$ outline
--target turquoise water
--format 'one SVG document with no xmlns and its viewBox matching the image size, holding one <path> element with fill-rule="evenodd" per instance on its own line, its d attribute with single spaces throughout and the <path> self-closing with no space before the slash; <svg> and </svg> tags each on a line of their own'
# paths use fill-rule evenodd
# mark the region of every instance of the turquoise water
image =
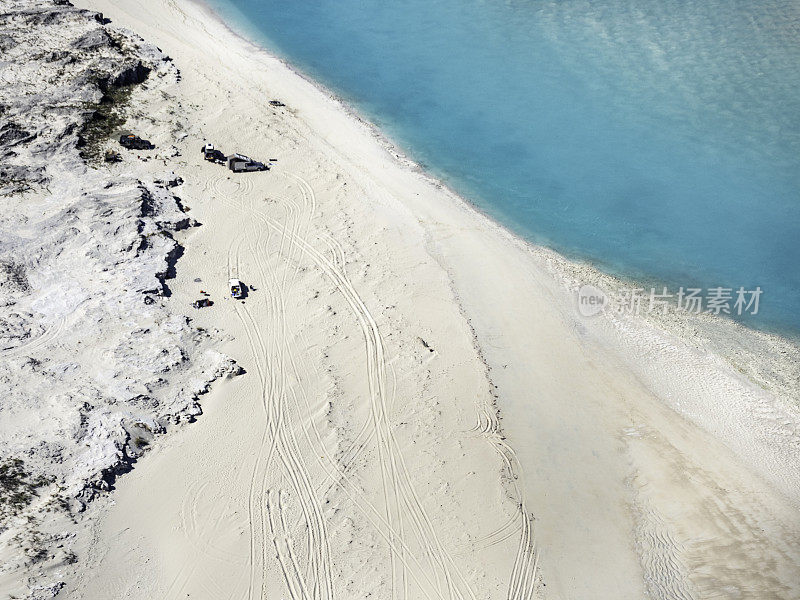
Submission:
<svg viewBox="0 0 800 600">
<path fill-rule="evenodd" d="M 288 59 L 293 65 L 333 90 L 380 127 L 414 159 L 490 215 L 524 237 L 593 263 L 608 272 L 662 282 L 667 285 L 763 288 L 759 315 L 741 318 L 746 325 L 793 335 L 800 333 L 797 294 L 800 283 L 800 3 L 776 1 L 592 0 L 541 2 L 530 0 L 358 0 L 212 0 L 211 6 L 236 28 Z"/>
</svg>

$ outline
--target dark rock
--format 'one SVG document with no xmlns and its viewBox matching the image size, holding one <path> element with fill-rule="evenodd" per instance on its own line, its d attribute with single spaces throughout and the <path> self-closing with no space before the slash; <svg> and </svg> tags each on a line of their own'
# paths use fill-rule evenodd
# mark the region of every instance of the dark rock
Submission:
<svg viewBox="0 0 800 600">
<path fill-rule="evenodd" d="M 6 122 L 0 129 L 0 148 L 5 147 L 11 147 L 19 143 L 32 141 L 36 137 L 36 133 L 31 133 L 15 123 L 11 122 Z"/>
<path fill-rule="evenodd" d="M 102 28 L 98 28 L 90 31 L 80 37 L 71 44 L 73 48 L 80 50 L 95 50 L 102 47 L 107 47 L 111 45 L 111 39 L 107 32 Z"/>
</svg>

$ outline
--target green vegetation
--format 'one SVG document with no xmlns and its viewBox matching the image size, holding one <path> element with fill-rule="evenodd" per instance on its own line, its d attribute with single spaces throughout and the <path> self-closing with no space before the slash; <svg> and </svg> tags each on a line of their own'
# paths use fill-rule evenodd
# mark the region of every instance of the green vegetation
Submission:
<svg viewBox="0 0 800 600">
<path fill-rule="evenodd" d="M 122 128 L 126 120 L 126 114 L 130 103 L 130 99 L 135 83 L 109 89 L 104 95 L 99 104 L 95 105 L 95 110 L 90 120 L 84 127 L 79 137 L 80 156 L 90 164 L 97 166 L 104 160 L 104 147 L 114 132 Z"/>
<path fill-rule="evenodd" d="M 17 458 L 7 458 L 0 465 L 0 521 L 4 520 L 11 516 L 16 515 L 28 505 L 36 495 L 38 489 L 52 482 L 46 478 L 33 476 L 25 469 L 23 461 Z"/>
</svg>

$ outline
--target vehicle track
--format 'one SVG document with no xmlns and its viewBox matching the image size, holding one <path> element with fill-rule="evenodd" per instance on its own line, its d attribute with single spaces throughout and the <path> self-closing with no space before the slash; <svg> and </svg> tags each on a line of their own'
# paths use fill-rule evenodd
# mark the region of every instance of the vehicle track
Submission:
<svg viewBox="0 0 800 600">
<path fill-rule="evenodd" d="M 277 430 L 278 439 L 283 449 L 281 456 L 298 497 L 308 534 L 308 567 L 307 578 L 311 581 L 312 593 L 317 597 L 328 599 L 332 597 L 332 576 L 330 572 L 330 553 L 326 522 L 311 482 L 309 473 L 296 441 L 292 426 Z M 300 267 L 297 263 L 289 281 L 289 268 L 283 270 L 283 277 L 279 278 L 272 268 L 267 274 L 263 259 L 268 253 L 268 247 L 256 249 L 257 265 L 263 280 L 271 279 L 270 289 L 278 291 L 272 294 L 276 305 L 274 326 L 271 337 L 274 341 L 273 353 L 278 359 L 274 362 L 283 375 L 282 381 L 286 380 L 286 342 L 289 338 L 287 321 L 283 316 L 287 314 L 285 300 L 288 294 L 288 287 L 293 283 Z M 299 235 L 303 220 L 301 218 L 302 209 L 288 198 L 286 204 L 287 211 L 284 223 L 289 223 L 292 235 Z M 296 261 L 294 245 L 284 246 L 282 237 L 282 249 L 285 253 L 287 266 Z M 282 385 L 280 392 L 281 407 L 285 410 L 287 385 Z M 306 225 L 311 217 L 305 220 Z"/>
<path fill-rule="evenodd" d="M 6 350 L 0 351 L 0 356 L 9 357 L 18 356 L 36 352 L 44 348 L 59 339 L 63 333 L 66 317 L 60 317 L 52 326 L 39 336 L 31 340 L 24 344 Z"/>
<path fill-rule="evenodd" d="M 233 565 L 242 565 L 245 561 L 241 556 L 218 547 L 213 542 L 221 528 L 221 524 L 225 516 L 224 510 L 218 510 L 218 514 L 209 522 L 200 520 L 197 509 L 198 499 L 204 496 L 210 484 L 208 482 L 191 484 L 181 506 L 180 516 L 182 529 L 196 550 L 216 560 Z"/>
<path fill-rule="evenodd" d="M 520 507 L 523 526 L 517 553 L 513 567 L 509 587 L 508 596 L 509 600 L 528 600 L 533 596 L 538 562 L 538 554 L 535 548 L 533 532 L 533 518 L 527 514 L 523 503 Z"/>
<path fill-rule="evenodd" d="M 273 218 L 257 210 L 252 213 L 307 254 L 325 274 L 329 277 L 351 307 L 358 321 L 367 344 L 367 366 L 372 410 L 371 417 L 378 442 L 379 462 L 384 486 L 385 518 L 389 526 L 387 532 L 390 538 L 398 536 L 398 528 L 395 523 L 402 510 L 402 505 L 407 506 L 418 540 L 427 555 L 437 582 L 436 589 L 445 588 L 446 598 L 474 598 L 472 591 L 452 559 L 443 547 L 412 485 L 411 480 L 389 426 L 386 407 L 385 376 L 385 360 L 382 340 L 376 323 L 344 272 L 337 269 L 335 264 L 294 231 Z M 391 555 L 394 591 L 397 576 L 396 553 L 392 552 Z M 391 539 L 391 547 L 404 546 L 401 540 Z"/>
<path fill-rule="evenodd" d="M 279 341 L 285 338 L 286 331 L 284 301 L 288 275 L 285 268 L 283 277 L 279 277 L 263 260 L 262 255 L 267 254 L 268 242 L 263 246 L 257 241 L 250 254 L 254 257 L 262 280 L 269 283 L 267 289 L 272 317 L 270 343 L 265 345 L 260 329 L 244 306 L 237 305 L 237 311 L 245 324 L 253 349 L 259 363 L 259 356 L 269 356 L 271 361 L 269 370 L 270 386 L 264 385 L 264 401 L 269 431 L 272 435 L 273 446 L 284 468 L 282 472 L 290 481 L 298 496 L 301 510 L 306 521 L 308 536 L 308 557 L 309 571 L 307 575 L 313 579 L 313 598 L 332 599 L 332 584 L 326 526 L 319 504 L 311 487 L 308 473 L 289 427 L 282 427 L 285 411 L 285 386 L 284 350 Z M 285 222 L 294 236 L 300 229 L 299 208 L 290 202 L 286 208 Z M 293 257 L 293 248 L 282 236 L 278 253 L 287 255 L 289 262 Z M 275 414 L 279 415 L 279 422 L 275 423 Z M 287 585 L 292 588 L 291 581 L 287 579 Z M 300 589 L 307 589 L 303 581 Z M 295 268 L 293 278 L 298 273 Z M 290 556 L 295 555 L 292 548 Z M 250 537 L 255 540 L 255 534 Z"/>
<path fill-rule="evenodd" d="M 410 580 L 428 597 L 453 600 L 478 600 L 448 550 L 444 547 L 415 488 L 400 447 L 391 430 L 389 407 L 393 402 L 396 380 L 393 376 L 392 393 L 387 395 L 387 360 L 378 324 L 348 278 L 342 246 L 333 237 L 315 231 L 315 239 L 325 247 L 320 251 L 308 238 L 317 202 L 310 185 L 300 177 L 289 173 L 283 175 L 300 189 L 299 203 L 288 197 L 281 198 L 282 220 L 259 209 L 245 191 L 222 198 L 226 205 L 256 219 L 266 227 L 258 228 L 280 236 L 274 243 L 269 234 L 249 246 L 269 305 L 270 327 L 263 332 L 243 304 L 236 307 L 246 329 L 262 383 L 266 423 L 265 435 L 272 439 L 269 456 L 278 456 L 306 528 L 306 556 L 297 556 L 295 543 L 276 541 L 276 535 L 291 540 L 281 501 L 286 499 L 279 491 L 279 519 L 274 519 L 274 501 L 260 515 L 260 532 L 251 531 L 251 556 L 259 542 L 271 534 L 291 598 L 333 599 L 333 590 L 326 520 L 296 436 L 295 427 L 314 450 L 311 454 L 330 482 L 322 498 L 333 485 L 339 486 L 389 546 L 392 575 L 392 597 L 408 598 Z M 286 375 L 301 383 L 310 371 L 287 328 L 285 303 L 299 274 L 304 256 L 328 279 L 350 307 L 364 338 L 371 414 L 339 461 L 331 456 L 313 419 L 299 420 L 288 413 L 314 415 L 314 409 L 303 385 L 291 386 Z M 532 520 L 522 503 L 517 516 L 474 543 L 488 548 L 520 533 L 520 540 L 509 584 L 508 600 L 523 600 L 533 596 L 538 559 L 534 543 Z M 368 501 L 348 472 L 351 464 L 374 440 L 382 480 L 383 510 Z M 498 435 L 499 427 L 493 406 L 481 410 L 475 430 L 490 439 L 514 479 L 519 470 L 513 452 Z M 269 257 L 278 254 L 286 265 L 278 274 Z M 270 494 L 265 481 L 257 487 L 266 507 Z M 255 493 L 251 495 L 253 513 L 260 511 Z M 251 599 L 256 574 L 252 575 L 247 597 Z M 262 542 L 261 566 L 267 562 Z M 217 194 L 227 191 L 216 183 Z"/>
<path fill-rule="evenodd" d="M 512 570 L 508 591 L 508 600 L 527 600 L 533 596 L 538 564 L 538 554 L 535 547 L 533 517 L 527 509 L 524 500 L 519 503 L 517 517 L 474 543 L 479 546 L 487 547 L 502 542 L 516 533 L 520 533 L 520 539 Z M 504 440 L 500 433 L 500 425 L 495 408 L 487 401 L 478 411 L 477 423 L 473 430 L 483 436 L 499 455 L 505 466 L 509 479 L 514 489 L 514 497 L 519 499 L 523 498 L 519 483 L 523 474 L 514 451 Z M 521 524 L 512 529 L 512 524 L 520 520 Z"/>
<path fill-rule="evenodd" d="M 254 359 L 260 387 L 261 404 L 264 415 L 264 426 L 258 450 L 251 474 L 250 487 L 248 498 L 248 520 L 250 528 L 249 575 L 246 596 L 250 600 L 257 585 L 256 581 L 266 563 L 264 553 L 266 544 L 265 527 L 263 519 L 263 512 L 260 508 L 264 495 L 265 488 L 264 477 L 272 458 L 275 448 L 273 435 L 265 458 L 264 453 L 272 428 L 272 410 L 268 399 L 274 386 L 274 370 L 270 370 L 264 362 L 267 355 L 266 348 L 255 324 L 248 313 L 236 302 L 235 309 L 238 317 L 243 324 Z M 241 249 L 248 234 L 248 226 L 229 249 L 228 262 L 228 275 L 239 276 L 241 269 Z M 269 235 L 269 231 L 256 231 L 256 236 Z"/>
</svg>

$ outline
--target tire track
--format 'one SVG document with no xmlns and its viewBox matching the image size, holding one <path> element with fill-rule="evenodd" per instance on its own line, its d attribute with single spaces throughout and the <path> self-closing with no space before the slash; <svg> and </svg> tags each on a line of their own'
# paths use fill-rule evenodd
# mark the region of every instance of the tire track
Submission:
<svg viewBox="0 0 800 600">
<path fill-rule="evenodd" d="M 523 499 L 518 504 L 517 520 L 521 520 L 521 524 L 514 533 L 521 532 L 517 551 L 512 568 L 508 591 L 508 600 L 528 600 L 533 596 L 538 566 L 538 553 L 536 549 L 533 522 L 533 517 L 527 509 Z M 503 462 L 514 491 L 514 497 L 519 499 L 523 498 L 518 482 L 522 477 L 522 471 L 514 451 L 504 440 L 500 433 L 500 424 L 493 406 L 488 402 L 480 409 L 477 418 L 477 423 L 473 430 L 483 436 L 498 454 Z M 511 522 L 507 522 L 504 526 L 481 539 L 481 542 L 489 540 L 508 528 Z M 510 534 L 488 543 L 492 545 L 497 544 L 514 534 Z"/>
<path fill-rule="evenodd" d="M 273 311 L 273 314 L 277 314 L 277 311 Z"/>
<path fill-rule="evenodd" d="M 274 433 L 272 425 L 273 414 L 268 400 L 275 383 L 268 374 L 275 375 L 263 361 L 267 355 L 266 348 L 257 328 L 250 315 L 240 304 L 235 303 L 235 310 L 244 327 L 254 359 L 260 387 L 261 404 L 264 415 L 264 427 L 258 451 L 251 475 L 250 491 L 248 497 L 248 518 L 250 530 L 250 549 L 248 586 L 246 596 L 250 600 L 256 587 L 256 582 L 259 572 L 263 573 L 267 561 L 264 553 L 266 545 L 265 524 L 260 506 L 264 498 L 266 474 L 275 449 L 274 436 L 265 459 L 264 450 L 270 433 Z M 229 249 L 228 262 L 228 275 L 238 275 L 241 271 L 241 249 L 248 235 L 247 227 Z M 257 242 L 263 234 L 269 235 L 269 231 L 257 231 Z M 264 579 L 262 575 L 262 597 Z M 224 204 L 231 204 L 223 199 Z"/>
<path fill-rule="evenodd" d="M 475 597 L 472 591 L 437 537 L 430 521 L 414 490 L 406 468 L 390 430 L 386 413 L 385 372 L 385 357 L 381 338 L 376 322 L 345 274 L 338 270 L 328 258 L 319 252 L 304 239 L 295 234 L 273 218 L 257 211 L 256 215 L 266 224 L 300 247 L 332 281 L 348 303 L 355 314 L 367 344 L 367 364 L 372 420 L 378 441 L 379 460 L 384 489 L 385 513 L 390 539 L 397 535 L 395 523 L 404 503 L 408 508 L 419 539 L 433 566 L 432 570 L 438 580 L 441 572 L 449 598 Z M 396 579 L 395 553 L 390 553 L 394 583 Z M 400 540 L 391 539 L 390 547 L 403 545 Z"/>
<path fill-rule="evenodd" d="M 41 335 L 26 343 L 6 350 L 0 351 L 0 356 L 11 357 L 28 354 L 42 349 L 60 338 L 63 332 L 64 326 L 66 321 L 66 317 L 60 317 L 56 322 Z"/>
<path fill-rule="evenodd" d="M 302 385 L 299 394 L 285 380 L 288 372 L 300 383 L 308 366 L 294 357 L 303 356 L 293 345 L 286 324 L 286 299 L 300 271 L 302 256 L 306 256 L 333 285 L 349 306 L 359 325 L 365 342 L 367 378 L 370 401 L 370 416 L 340 460 L 330 456 L 313 418 L 298 422 L 305 440 L 315 449 L 316 462 L 331 482 L 341 488 L 389 546 L 392 571 L 392 596 L 408 597 L 408 581 L 414 581 L 427 597 L 475 600 L 474 592 L 442 543 L 414 487 L 400 447 L 391 430 L 389 408 L 393 402 L 396 377 L 392 377 L 392 394 L 387 393 L 387 362 L 379 327 L 346 274 L 343 248 L 335 239 L 320 233 L 316 236 L 327 248 L 326 252 L 318 251 L 307 238 L 317 201 L 309 184 L 299 177 L 286 174 L 300 186 L 302 206 L 288 198 L 282 199 L 284 213 L 282 222 L 243 202 L 229 205 L 257 219 L 281 238 L 277 252 L 289 265 L 279 276 L 262 255 L 269 255 L 271 241 L 257 242 L 254 254 L 264 284 L 271 278 L 270 313 L 272 320 L 270 358 L 264 366 L 270 373 L 272 387 L 264 401 L 281 415 L 281 422 L 290 409 L 302 415 L 302 400 L 308 415 L 315 413 Z M 307 528 L 306 573 L 303 577 L 292 543 L 279 550 L 275 541 L 284 576 L 293 598 L 333 598 L 325 520 L 292 427 L 284 427 L 270 415 L 267 428 L 277 442 L 273 444 L 297 497 L 302 519 Z M 488 546 L 502 542 L 521 530 L 520 541 L 509 584 L 509 600 L 529 598 L 533 594 L 538 560 L 534 545 L 531 518 L 521 503 L 518 516 L 480 540 Z M 374 439 L 377 447 L 383 494 L 383 510 L 368 502 L 355 482 L 349 480 L 348 467 Z M 480 412 L 475 430 L 488 437 L 501 456 L 512 477 L 516 477 L 516 459 L 512 450 L 499 439 L 496 415 L 491 409 Z M 250 339 L 261 338 L 259 328 L 245 308 L 241 310 Z M 272 513 L 268 510 L 269 531 L 273 537 L 290 531 L 284 519 L 279 531 Z M 422 547 L 420 556 L 411 550 L 412 538 Z M 267 354 L 263 340 L 252 348 L 257 355 L 260 348 Z M 405 513 L 410 520 L 407 525 L 401 515 Z M 292 400 L 293 406 L 287 407 L 287 398 Z"/>
<path fill-rule="evenodd" d="M 247 314 L 243 319 L 250 322 L 245 327 L 255 333 L 255 337 L 261 339 L 260 348 L 254 346 L 253 353 L 271 356 L 270 372 L 272 387 L 268 396 L 268 428 L 273 435 L 274 444 L 284 468 L 283 472 L 289 479 L 299 498 L 301 510 L 305 519 L 309 536 L 308 544 L 309 552 L 308 563 L 313 575 L 314 598 L 332 599 L 332 582 L 326 526 L 319 504 L 314 495 L 309 476 L 293 437 L 286 435 L 287 431 L 291 434 L 291 428 L 285 428 L 281 426 L 285 413 L 284 348 L 278 341 L 286 338 L 286 321 L 280 317 L 285 314 L 284 297 L 287 283 L 286 269 L 281 279 L 265 264 L 262 255 L 268 244 L 263 249 L 258 242 L 253 253 L 263 282 L 271 281 L 270 289 L 279 293 L 269 294 L 272 319 L 272 333 L 270 345 L 264 344 L 258 326 L 252 320 L 246 308 L 237 306 L 237 310 Z M 285 220 L 293 236 L 299 235 L 298 205 L 288 204 Z M 292 257 L 294 247 L 281 236 L 279 253 Z M 277 427 L 274 421 L 274 413 L 280 414 Z M 301 590 L 306 587 L 304 581 Z"/>
<path fill-rule="evenodd" d="M 182 529 L 196 550 L 216 560 L 232 565 L 242 564 L 244 561 L 242 557 L 218 547 L 204 540 L 208 539 L 213 540 L 220 528 L 220 524 L 225 516 L 223 512 L 219 513 L 209 526 L 198 519 L 197 502 L 198 498 L 202 497 L 204 491 L 210 486 L 208 482 L 192 484 L 184 498 L 181 508 L 180 517 Z"/>
<path fill-rule="evenodd" d="M 332 576 L 330 572 L 330 554 L 326 522 L 322 513 L 320 503 L 315 494 L 308 470 L 305 465 L 291 427 L 277 430 L 278 439 L 282 449 L 281 457 L 288 475 L 297 494 L 308 533 L 308 562 L 309 570 L 307 576 L 312 583 L 313 596 L 328 599 L 332 597 Z M 291 282 L 287 282 L 288 269 L 284 269 L 283 276 L 280 280 L 272 268 L 267 275 L 263 257 L 268 254 L 268 248 L 264 247 L 256 250 L 257 265 L 264 281 L 270 276 L 272 282 L 271 289 L 279 291 L 272 295 L 277 307 L 273 314 L 277 317 L 287 314 L 285 302 L 288 293 L 287 286 L 295 280 L 298 270 L 297 265 L 293 273 Z M 273 352 L 276 357 L 275 365 L 282 375 L 279 394 L 281 410 L 285 410 L 286 396 L 285 375 L 286 371 L 286 341 L 288 337 L 286 318 L 276 318 L 272 330 L 274 343 Z M 291 236 L 298 236 L 301 225 L 301 208 L 294 203 L 288 200 L 288 210 L 285 222 L 289 223 Z M 281 249 L 286 255 L 287 264 L 294 262 L 294 246 L 290 244 L 287 248 L 283 243 L 286 236 L 282 236 Z"/>
</svg>

